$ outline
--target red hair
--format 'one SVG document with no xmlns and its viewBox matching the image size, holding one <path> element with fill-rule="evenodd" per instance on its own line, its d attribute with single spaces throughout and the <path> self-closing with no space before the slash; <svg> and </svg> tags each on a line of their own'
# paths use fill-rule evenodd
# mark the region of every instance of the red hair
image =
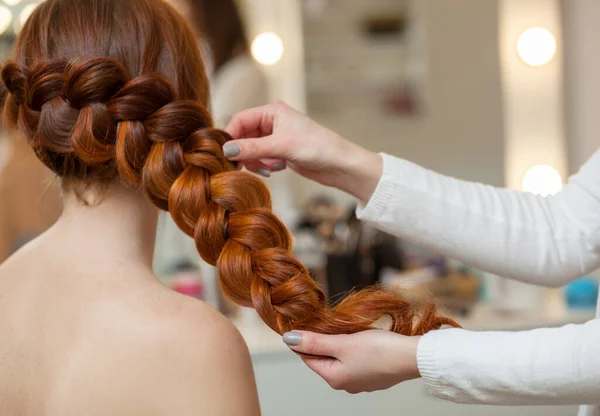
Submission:
<svg viewBox="0 0 600 416">
<path fill-rule="evenodd" d="M 223 155 L 222 146 L 231 137 L 214 127 L 207 109 L 208 83 L 193 34 L 181 17 L 163 0 L 47 0 L 34 11 L 18 37 L 15 61 L 4 64 L 2 79 L 9 92 L 4 109 L 7 119 L 23 131 L 39 158 L 59 176 L 70 183 L 96 184 L 119 180 L 144 190 L 155 205 L 169 211 L 180 228 L 194 239 L 203 259 L 216 266 L 223 291 L 239 304 L 255 308 L 263 320 L 278 333 L 299 329 L 335 334 L 368 330 L 383 314 L 392 317 L 392 330 L 405 335 L 418 335 L 445 325 L 458 326 L 451 319 L 438 315 L 432 302 L 417 306 L 389 292 L 373 289 L 353 293 L 335 307 L 329 309 L 324 295 L 301 263 L 292 256 L 290 233 L 272 212 L 269 192 L 261 180 L 250 174 L 237 171 Z"/>
</svg>

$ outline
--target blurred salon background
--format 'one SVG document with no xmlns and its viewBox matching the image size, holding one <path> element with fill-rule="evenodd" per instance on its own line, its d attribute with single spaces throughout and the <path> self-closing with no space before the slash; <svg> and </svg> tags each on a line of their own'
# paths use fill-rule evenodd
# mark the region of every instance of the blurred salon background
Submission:
<svg viewBox="0 0 600 416">
<path fill-rule="evenodd" d="M 600 1 L 590 0 L 168 0 L 190 20 L 212 81 L 212 110 L 218 128 L 226 125 L 233 113 L 280 99 L 362 146 L 403 157 L 444 174 L 552 197 L 598 147 L 599 118 L 597 99 L 600 82 L 600 50 L 595 39 L 600 38 Z M 521 330 L 583 322 L 592 318 L 598 292 L 598 278 L 591 274 L 561 289 L 541 289 L 483 272 L 377 231 L 354 217 L 355 200 L 284 171 L 265 180 L 273 195 L 275 211 L 294 233 L 295 251 L 334 304 L 351 290 L 378 283 L 418 299 L 432 296 L 466 328 L 476 330 Z M 354 396 L 332 390 L 312 372 L 260 320 L 254 311 L 237 307 L 221 295 L 214 269 L 201 260 L 191 239 L 179 231 L 166 212 L 160 218 L 155 259 L 155 273 L 174 290 L 202 299 L 222 311 L 239 326 L 252 355 L 264 415 L 473 415 L 575 415 L 573 407 L 496 407 L 464 406 L 441 401 L 428 396 L 422 381 L 413 381 L 384 392 Z M 18 135 L 2 130 L 0 137 L 0 263 L 14 251 L 51 225 L 61 213 L 60 188 Z M 28 0 L 0 0 L 0 56 L 9 57 L 19 28 L 39 2 Z"/>
</svg>

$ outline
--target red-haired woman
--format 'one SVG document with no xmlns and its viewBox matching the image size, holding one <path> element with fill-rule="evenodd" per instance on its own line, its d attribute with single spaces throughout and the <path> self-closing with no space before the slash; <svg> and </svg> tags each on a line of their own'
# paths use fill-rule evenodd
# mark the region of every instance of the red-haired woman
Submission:
<svg viewBox="0 0 600 416">
<path fill-rule="evenodd" d="M 159 209 L 169 211 L 175 223 L 192 238 L 203 260 L 216 267 L 223 292 L 241 306 L 254 307 L 265 324 L 280 334 L 296 329 L 336 334 L 369 330 L 386 315 L 392 332 L 416 336 L 455 322 L 437 313 L 434 304 L 415 305 L 391 293 L 374 289 L 351 294 L 334 308 L 329 308 L 324 294 L 291 251 L 291 234 L 272 211 L 269 190 L 256 175 L 236 170 L 236 165 L 225 158 L 222 146 L 232 137 L 215 127 L 207 107 L 209 99 L 208 81 L 195 36 L 180 15 L 164 0 L 46 0 L 36 8 L 18 36 L 15 60 L 4 63 L 0 76 L 8 93 L 3 111 L 7 120 L 23 134 L 39 159 L 61 179 L 64 211 L 54 226 L 11 256 L 0 268 L 0 415 L 258 415 L 259 407 L 249 353 L 239 333 L 221 314 L 200 301 L 170 291 L 156 278 L 151 268 Z"/>
<path fill-rule="evenodd" d="M 176 191 L 207 179 L 230 168 L 216 153 L 225 137 L 211 126 L 211 118 L 205 108 L 208 102 L 208 84 L 194 34 L 173 8 L 161 0 L 46 0 L 33 13 L 18 36 L 15 61 L 4 64 L 1 77 L 10 93 L 3 112 L 24 135 L 38 157 L 59 177 L 63 187 L 64 213 L 53 227 L 15 253 L 0 269 L 0 415 L 259 415 L 260 411 L 250 358 L 243 339 L 229 321 L 206 304 L 168 290 L 156 279 L 151 267 L 158 212 L 157 205 L 166 210 L 169 197 L 178 199 L 179 217 L 191 215 L 192 203 Z M 41 206 L 27 208 L 42 211 Z"/>
</svg>

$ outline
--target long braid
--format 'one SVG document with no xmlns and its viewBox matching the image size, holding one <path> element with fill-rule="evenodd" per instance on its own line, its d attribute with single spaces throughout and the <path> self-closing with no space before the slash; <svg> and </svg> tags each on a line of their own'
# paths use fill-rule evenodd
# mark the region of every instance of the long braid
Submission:
<svg viewBox="0 0 600 416">
<path fill-rule="evenodd" d="M 351 294 L 337 306 L 329 309 L 324 295 L 305 268 L 291 253 L 291 237 L 287 229 L 273 213 L 268 188 L 254 175 L 238 171 L 223 155 L 222 146 L 230 137 L 224 132 L 213 128 L 211 118 L 205 107 L 196 101 L 177 100 L 174 88 L 160 74 L 148 74 L 130 78 L 125 68 L 116 60 L 103 57 L 72 61 L 51 61 L 39 63 L 29 70 L 15 63 L 6 64 L 1 76 L 9 91 L 6 114 L 21 126 L 41 160 L 61 176 L 84 178 L 88 175 L 110 178 L 117 174 L 126 183 L 143 188 L 156 206 L 169 211 L 179 227 L 194 239 L 199 253 L 205 261 L 216 266 L 223 291 L 238 304 L 255 308 L 261 317 L 274 331 L 281 333 L 294 329 L 304 329 L 327 333 L 351 333 L 368 329 L 385 314 L 391 316 L 391 330 L 406 335 L 418 335 L 445 325 L 458 326 L 452 319 L 439 316 L 433 303 L 424 303 L 420 308 L 390 292 L 372 289 Z"/>
</svg>

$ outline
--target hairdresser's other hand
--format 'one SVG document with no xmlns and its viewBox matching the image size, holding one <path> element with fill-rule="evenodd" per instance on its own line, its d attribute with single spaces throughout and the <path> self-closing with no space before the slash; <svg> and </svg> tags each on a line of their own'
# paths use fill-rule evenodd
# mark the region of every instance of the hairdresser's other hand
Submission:
<svg viewBox="0 0 600 416">
<path fill-rule="evenodd" d="M 233 117 L 226 130 L 235 139 L 224 146 L 225 154 L 229 159 L 240 163 L 250 170 L 267 176 L 272 172 L 284 169 L 286 165 L 301 175 L 327 186 L 333 186 L 353 195 L 363 202 L 367 201 L 373 193 L 382 173 L 382 160 L 380 156 L 353 143 L 313 121 L 303 114 L 278 101 L 277 103 L 242 111 Z"/>
<path fill-rule="evenodd" d="M 337 390 L 344 390 L 353 394 L 387 389 L 399 383 L 420 377 L 417 362 L 417 347 L 420 337 L 407 337 L 388 331 L 372 330 L 350 335 L 324 335 L 301 331 L 284 334 L 284 340 L 294 351 L 299 353 L 305 364 L 318 374 L 333 388 Z"/>
</svg>

